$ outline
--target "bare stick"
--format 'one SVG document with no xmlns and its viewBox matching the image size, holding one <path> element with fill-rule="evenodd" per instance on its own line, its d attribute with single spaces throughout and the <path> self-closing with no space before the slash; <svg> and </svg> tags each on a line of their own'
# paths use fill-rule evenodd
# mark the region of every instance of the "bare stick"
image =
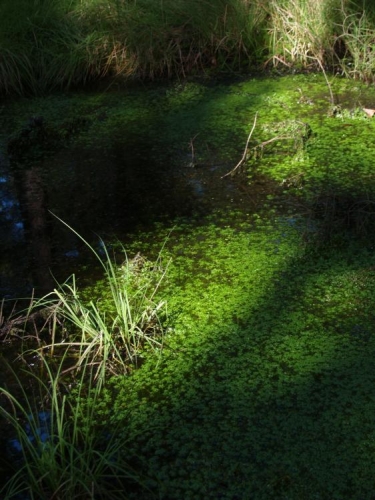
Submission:
<svg viewBox="0 0 375 500">
<path fill-rule="evenodd" d="M 255 116 L 252 128 L 247 139 L 247 140 L 243 155 L 241 159 L 235 167 L 229 172 L 220 178 L 222 179 L 228 176 L 229 175 L 231 175 L 242 165 L 246 158 L 249 143 L 255 128 L 257 119 L 258 111 L 255 115 Z"/>
<path fill-rule="evenodd" d="M 330 82 L 329 81 L 326 72 L 322 63 L 322 62 L 319 57 L 313 56 L 306 56 L 317 61 L 321 69 L 327 84 L 329 90 L 330 96 L 330 101 L 333 107 L 334 103 L 335 105 L 335 100 Z"/>
<path fill-rule="evenodd" d="M 191 156 L 192 160 L 190 164 L 190 165 L 194 167 L 195 163 L 195 158 L 194 145 L 194 141 L 197 137 L 199 134 L 198 132 L 194 137 L 190 139 L 189 143 L 191 150 Z"/>
<path fill-rule="evenodd" d="M 292 137 L 290 136 L 277 136 L 268 140 L 264 141 L 258 145 L 254 148 L 252 149 L 256 149 L 263 148 L 267 145 L 272 143 L 276 141 L 283 140 L 292 139 Z"/>
</svg>

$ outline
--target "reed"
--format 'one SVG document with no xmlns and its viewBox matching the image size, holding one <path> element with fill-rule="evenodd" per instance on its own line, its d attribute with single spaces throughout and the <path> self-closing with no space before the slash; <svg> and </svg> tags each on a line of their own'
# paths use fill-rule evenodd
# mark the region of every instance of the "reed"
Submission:
<svg viewBox="0 0 375 500">
<path fill-rule="evenodd" d="M 260 29 L 260 18 L 265 17 L 265 13 L 256 3 L 239 0 L 218 0 L 214 2 L 203 2 L 199 0 L 188 0 L 155 2 L 148 0 L 140 0 L 136 3 L 116 4 L 117 8 L 108 8 L 106 20 L 113 38 L 113 49 L 109 57 L 108 66 L 113 68 L 117 74 L 132 73 L 141 77 L 152 78 L 163 76 L 186 76 L 193 72 L 228 67 L 240 69 L 244 65 L 254 62 L 256 52 L 248 49 L 256 47 L 255 41 L 262 33 Z"/>
<path fill-rule="evenodd" d="M 169 263 L 163 266 L 161 252 L 155 262 L 151 262 L 138 255 L 130 261 L 123 247 L 123 262 L 121 266 L 115 265 L 103 241 L 101 246 L 104 253 L 103 259 L 94 248 L 69 226 L 68 227 L 88 246 L 104 271 L 104 279 L 101 284 L 99 298 L 95 300 L 83 293 L 79 293 L 74 274 L 70 279 L 42 298 L 34 302 L 33 310 L 45 309 L 52 312 L 49 323 L 51 343 L 41 349 L 42 353 L 54 354 L 62 349 L 64 354 L 68 348 L 71 359 L 77 359 L 69 369 L 81 371 L 83 367 L 90 367 L 97 384 L 101 386 L 105 381 L 108 373 L 114 375 L 127 373 L 138 364 L 139 360 L 148 349 L 156 353 L 162 350 L 163 332 L 162 322 L 166 313 L 166 303 L 156 298 L 157 292 L 165 276 Z"/>
<path fill-rule="evenodd" d="M 338 38 L 346 51 L 340 59 L 340 66 L 343 74 L 348 77 L 359 79 L 369 82 L 375 82 L 375 26 L 371 14 L 371 10 L 354 13 L 347 9 L 346 10 L 343 4 L 341 12 L 343 20 L 340 29 L 341 34 Z"/>
<path fill-rule="evenodd" d="M 25 9 L 15 9 L 11 0 L 4 0 L 0 12 L 0 70 L 0 92 L 42 93 L 53 88 L 84 84 L 87 80 L 110 74 L 141 78 L 185 76 L 194 72 L 228 68 L 239 70 L 254 64 L 262 51 L 261 46 L 266 32 L 261 26 L 266 14 L 260 3 L 238 0 L 218 0 L 214 2 L 203 2 L 199 0 L 165 0 L 161 1 L 141 0 L 130 2 L 121 2 L 117 0 L 104 0 L 95 2 L 72 0 L 37 0 L 25 2 Z"/>
<path fill-rule="evenodd" d="M 369 0 L 360 4 L 353 0 L 216 0 L 211 2 L 199 0 L 134 0 L 125 2 L 118 0 L 20 0 L 16 3 L 9 0 L 2 0 L 0 7 L 0 93 L 43 94 L 53 89 L 84 85 L 89 81 L 107 75 L 124 78 L 150 79 L 179 77 L 224 71 L 247 71 L 251 68 L 261 68 L 270 63 L 292 69 L 322 68 L 337 70 L 347 76 L 372 81 L 374 72 L 373 47 L 375 28 L 374 8 Z"/>
<path fill-rule="evenodd" d="M 54 0 L 35 0 L 31 2 L 20 2 L 15 10 L 12 2 L 5 0 L 0 8 L 0 88 L 2 93 L 35 94 L 40 94 L 52 89 L 64 87 L 77 83 L 84 83 L 92 70 L 87 50 L 89 43 L 84 34 L 80 29 L 78 23 L 73 21 L 68 15 L 71 3 L 67 1 L 59 3 Z"/>
<path fill-rule="evenodd" d="M 272 20 L 269 30 L 270 36 L 270 51 L 271 59 L 275 65 L 282 63 L 287 66 L 307 67 L 318 60 L 322 63 L 332 65 L 333 59 L 333 39 L 336 11 L 334 2 L 327 2 L 323 0 L 286 0 L 282 2 L 272 1 L 270 7 L 270 16 Z"/>
<path fill-rule="evenodd" d="M 99 426 L 98 403 L 100 392 L 92 387 L 93 381 L 85 370 L 81 372 L 81 377 L 68 385 L 63 383 L 61 373 L 63 362 L 55 370 L 42 358 L 44 377 L 38 377 L 31 371 L 26 372 L 27 384 L 15 375 L 16 384 L 12 384 L 12 391 L 1 386 L 0 393 L 3 403 L 0 407 L 0 414 L 8 431 L 8 471 L 6 481 L 0 491 L 0 497 L 7 500 L 21 498 L 44 500 L 102 499 L 125 499 L 132 484 L 141 484 L 141 480 L 125 461 L 126 443 L 115 430 Z"/>
</svg>

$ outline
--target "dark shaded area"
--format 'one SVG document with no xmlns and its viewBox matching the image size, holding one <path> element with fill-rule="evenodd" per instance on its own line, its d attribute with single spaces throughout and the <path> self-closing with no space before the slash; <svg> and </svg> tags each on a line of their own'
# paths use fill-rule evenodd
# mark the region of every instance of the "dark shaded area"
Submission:
<svg viewBox="0 0 375 500">
<path fill-rule="evenodd" d="M 375 233 L 375 200 L 368 191 L 359 192 L 355 194 L 350 191 L 343 191 L 337 186 L 327 186 L 327 188 L 317 195 L 307 206 L 311 213 L 312 221 L 318 230 L 318 235 L 315 235 L 315 239 L 322 244 L 331 244 L 340 243 L 343 245 L 355 238 L 359 240 L 370 241 Z"/>
<path fill-rule="evenodd" d="M 41 114 L 34 114 L 9 134 L 6 146 L 8 155 L 3 155 L 2 166 L 4 172 L 3 195 L 10 200 L 4 202 L 5 224 L 3 228 L 4 261 L 7 267 L 1 286 L 3 296 L 10 297 L 31 294 L 33 287 L 38 295 L 46 292 L 54 286 L 51 270 L 56 280 L 63 281 L 80 266 L 96 266 L 89 251 L 77 237 L 53 217 L 52 212 L 72 227 L 100 252 L 99 236 L 107 241 L 115 237 L 126 243 L 129 234 L 147 228 L 157 221 L 203 216 L 219 206 L 234 206 L 242 204 L 242 199 L 254 208 L 266 190 L 262 181 L 249 196 L 241 179 L 222 181 L 220 177 L 229 170 L 232 161 L 221 157 L 220 144 L 226 142 L 225 134 L 207 139 L 202 133 L 194 145 L 196 157 L 192 158 L 192 153 L 188 138 L 196 134 L 197 124 L 204 120 L 209 108 L 221 94 L 215 92 L 215 81 L 206 85 L 211 93 L 205 97 L 201 95 L 191 100 L 192 112 L 182 111 L 181 118 L 187 115 L 189 122 L 180 124 L 178 100 L 175 110 L 169 103 L 165 109 L 159 103 L 176 95 L 176 101 L 182 96 L 181 108 L 186 109 L 189 102 L 184 102 L 184 86 L 151 89 L 148 93 L 132 89 L 128 92 L 137 100 L 143 95 L 150 104 L 150 110 L 145 113 L 146 105 L 142 103 L 139 110 L 135 104 L 130 112 L 136 114 L 129 127 L 126 104 L 119 113 L 111 100 L 117 105 L 119 99 L 115 92 L 105 105 L 92 105 L 80 114 L 70 109 L 69 97 L 44 102 L 52 118 Z M 236 144 L 237 131 L 229 131 L 231 149 L 239 151 L 241 146 Z M 14 231 L 19 225 L 23 234 Z M 15 228 L 9 233 L 9 224 Z"/>
</svg>

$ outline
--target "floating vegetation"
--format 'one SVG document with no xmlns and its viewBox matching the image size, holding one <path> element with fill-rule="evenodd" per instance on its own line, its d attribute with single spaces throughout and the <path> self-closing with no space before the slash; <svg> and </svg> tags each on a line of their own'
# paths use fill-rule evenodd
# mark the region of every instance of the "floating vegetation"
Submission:
<svg viewBox="0 0 375 500">
<path fill-rule="evenodd" d="M 347 247 L 319 249 L 314 243 L 306 245 L 304 235 L 308 230 L 303 221 L 288 216 L 271 220 L 262 216 L 240 223 L 241 214 L 234 213 L 221 228 L 216 218 L 195 228 L 181 230 L 172 236 L 168 250 L 173 258 L 166 290 L 163 296 L 167 298 L 173 319 L 161 365 L 148 362 L 128 380 L 115 380 L 116 393 L 110 413 L 114 422 L 121 422 L 129 444 L 128 451 L 147 476 L 157 478 L 148 484 L 166 498 L 258 498 L 341 498 L 351 491 L 372 491 L 372 473 L 373 433 L 371 396 L 374 382 L 373 359 L 375 346 L 373 304 L 373 293 L 375 285 L 374 255 L 370 247 L 352 241 Z M 140 492 L 134 498 L 143 498 Z"/>
<path fill-rule="evenodd" d="M 69 331 L 70 314 L 65 314 L 63 327 L 74 335 L 82 325 L 91 327 L 81 349 L 82 363 L 74 361 L 68 384 L 60 387 L 69 414 L 74 416 L 74 397 L 89 412 L 91 433 L 104 426 L 123 447 L 114 453 L 138 472 L 114 481 L 130 498 L 199 499 L 251 498 L 269 500 L 368 498 L 373 494 L 374 454 L 373 404 L 375 335 L 373 303 L 375 289 L 373 147 L 374 122 L 363 110 L 374 109 L 373 89 L 339 78 L 332 78 L 329 92 L 325 76 L 311 74 L 217 84 L 190 82 L 138 92 L 53 96 L 47 101 L 6 103 L 6 126 L 17 136 L 37 106 L 53 131 L 79 102 L 79 112 L 91 118 L 69 144 L 81 160 L 71 166 L 68 152 L 42 164 L 49 182 L 46 189 L 63 220 L 77 206 L 74 217 L 78 224 L 90 220 L 85 230 L 123 232 L 124 242 L 107 248 L 100 258 L 108 279 L 96 281 L 78 292 L 71 281 L 56 290 L 64 294 L 65 306 L 74 308 L 81 322 Z M 153 204 L 134 189 L 116 193 L 117 210 L 100 227 L 99 220 L 107 205 L 85 194 L 85 182 L 93 179 L 102 162 L 113 186 L 126 184 L 120 172 L 131 171 L 126 181 L 142 172 L 151 181 L 159 203 Z M 150 338 L 151 349 L 140 334 L 133 349 L 122 341 L 112 287 L 115 282 L 127 317 L 140 316 L 128 308 L 123 288 L 146 306 L 146 323 L 136 322 Z M 130 237 L 122 225 L 132 203 L 143 220 Z M 14 402 L 23 417 L 19 422 L 11 411 L 4 415 L 26 439 L 25 428 L 31 412 Z M 95 340 L 102 339 L 103 324 L 112 338 L 98 347 L 105 349 L 108 363 L 104 363 Z M 101 379 L 93 400 L 84 379 L 71 375 L 92 374 L 91 388 Z M 72 187 L 76 175 L 85 181 L 79 184 L 79 204 L 74 203 Z M 142 158 L 132 170 L 126 160 L 135 149 Z M 48 493 L 64 490 L 44 485 L 33 464 L 31 472 Z M 222 178 L 242 157 L 239 175 Z M 101 441 L 99 465 L 112 454 Z M 91 330 L 93 314 L 100 309 L 103 321 Z M 79 444 L 68 449 L 73 457 L 87 449 Z M 77 420 L 77 432 L 84 432 L 85 412 Z M 42 410 L 51 412 L 51 391 Z M 129 361 L 139 367 L 116 370 Z M 169 196 L 178 200 L 172 211 L 168 204 Z M 113 251 L 122 261 L 105 260 Z M 15 173 L 31 167 L 26 161 Z M 157 258 L 163 243 L 163 263 Z M 169 315 L 159 315 L 167 303 Z M 92 447 L 85 463 L 92 464 Z M 36 423 L 41 407 L 33 409 Z M 52 190 L 50 184 L 57 184 L 61 193 Z M 107 184 L 100 182 L 103 198 Z M 52 351 L 43 351 L 47 360 Z"/>
</svg>

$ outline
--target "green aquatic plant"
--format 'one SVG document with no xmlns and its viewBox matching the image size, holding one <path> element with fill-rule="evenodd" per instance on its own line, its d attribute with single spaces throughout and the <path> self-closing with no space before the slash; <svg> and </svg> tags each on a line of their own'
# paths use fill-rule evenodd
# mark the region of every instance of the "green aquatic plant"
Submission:
<svg viewBox="0 0 375 500">
<path fill-rule="evenodd" d="M 53 291 L 34 303 L 33 308 L 47 308 L 53 311 L 52 344 L 48 345 L 44 351 L 70 348 L 72 356 L 78 359 L 70 369 L 77 370 L 89 366 L 92 370 L 99 385 L 103 384 L 108 373 L 116 374 L 128 372 L 133 365 L 135 367 L 146 350 L 161 351 L 163 334 L 162 319 L 165 315 L 166 307 L 165 301 L 156 299 L 156 294 L 166 273 L 168 265 L 162 266 L 161 253 L 155 263 L 151 262 L 137 254 L 131 261 L 122 247 L 124 261 L 120 267 L 113 263 L 106 246 L 101 241 L 104 254 L 103 259 L 90 244 L 72 230 L 91 250 L 106 274 L 97 299 L 84 293 L 79 293 L 76 284 L 75 276 L 58 287 Z M 58 325 L 63 321 L 63 332 L 56 331 Z M 63 335 L 62 341 L 56 340 Z"/>
<path fill-rule="evenodd" d="M 97 407 L 100 392 L 93 390 L 93 381 L 86 369 L 82 370 L 81 377 L 73 381 L 62 383 L 62 361 L 57 367 L 49 364 L 44 357 L 41 362 L 42 376 L 37 376 L 31 369 L 20 378 L 15 375 L 15 382 L 10 389 L 0 386 L 2 427 L 7 429 L 8 440 L 6 444 L 7 466 L 2 478 L 1 498 L 8 500 L 19 498 L 46 500 L 53 498 L 64 500 L 83 498 L 114 499 L 125 499 L 133 483 L 140 483 L 140 479 L 126 460 L 126 444 L 119 434 L 117 429 L 98 424 Z M 34 357 L 40 358 L 35 351 Z"/>
<path fill-rule="evenodd" d="M 152 264 L 171 226 L 176 225 L 162 253 L 173 260 L 154 297 L 161 297 L 168 302 L 168 319 L 162 358 L 153 348 L 131 375 L 105 379 L 105 401 L 97 400 L 98 413 L 90 418 L 120 429 L 130 462 L 145 473 L 147 486 L 167 499 L 254 498 L 258 500 L 371 497 L 373 490 L 374 464 L 374 404 L 371 397 L 375 381 L 373 366 L 375 347 L 373 301 L 375 289 L 373 231 L 359 239 L 357 231 L 343 231 L 347 220 L 357 212 L 359 224 L 365 222 L 364 212 L 373 208 L 373 122 L 357 111 L 360 100 L 372 105 L 372 89 L 336 77 L 332 82 L 332 94 L 339 97 L 341 112 L 327 117 L 331 96 L 323 76 L 310 74 L 268 79 L 242 81 L 226 86 L 193 83 L 158 89 L 135 98 L 136 93 L 99 96 L 98 101 L 107 115 L 86 133 L 87 144 L 93 144 L 99 135 L 108 148 L 114 135 L 126 141 L 126 132 L 140 116 L 132 131 L 144 140 L 149 128 L 154 129 L 146 146 L 152 156 L 172 145 L 174 151 L 187 147 L 192 139 L 197 160 L 207 140 L 220 159 L 237 150 L 225 172 L 240 158 L 256 111 L 260 110 L 252 139 L 259 144 L 286 133 L 298 140 L 274 142 L 249 164 L 249 185 L 245 176 L 233 179 L 249 192 L 250 203 L 243 197 L 237 208 L 234 185 L 221 211 L 212 211 L 211 206 L 196 215 L 157 223 L 148 234 L 138 233 L 126 247 L 128 255 L 148 255 L 134 259 L 134 284 L 156 271 L 156 283 L 166 267 Z M 117 310 L 106 278 L 79 293 L 73 281 L 65 289 L 69 297 L 76 295 L 86 309 L 99 308 L 111 324 Z M 96 376 L 100 360 L 93 356 L 80 367 L 73 358 L 69 365 Z M 204 174 L 212 168 L 182 169 L 176 175 Z M 149 500 L 151 494 L 134 489 L 129 492 L 129 498 Z M 327 245 L 321 245 L 324 223 L 332 236 Z M 55 163 L 47 174 L 57 180 Z M 94 108 L 92 97 L 79 97 Z M 72 327 L 70 341 L 81 329 Z M 30 105 L 22 101 L 22 113 Z M 114 267 L 120 278 L 123 271 Z M 261 195 L 255 200 L 260 185 Z"/>
<path fill-rule="evenodd" d="M 367 399 L 374 381 L 373 362 L 375 343 L 373 316 L 374 256 L 370 241 L 365 245 L 354 240 L 341 247 L 321 248 L 305 242 L 306 222 L 302 217 L 276 215 L 270 211 L 266 217 L 260 214 L 252 221 L 239 213 L 224 217 L 220 226 L 220 214 L 210 217 L 193 227 L 189 222 L 176 227 L 166 249 L 174 257 L 166 284 L 170 313 L 174 320 L 162 362 L 156 365 L 151 359 L 129 378 L 116 378 L 107 412 L 113 422 L 121 422 L 129 443 L 128 450 L 148 477 L 157 477 L 160 496 L 173 499 L 185 498 L 198 499 L 217 498 L 225 491 L 224 498 L 291 499 L 324 497 L 341 498 L 360 490 L 364 497 L 372 492 L 374 437 L 372 421 L 374 404 Z M 132 498 L 147 499 L 147 495 L 137 492 Z M 157 232 L 152 237 L 156 246 Z"/>
</svg>

